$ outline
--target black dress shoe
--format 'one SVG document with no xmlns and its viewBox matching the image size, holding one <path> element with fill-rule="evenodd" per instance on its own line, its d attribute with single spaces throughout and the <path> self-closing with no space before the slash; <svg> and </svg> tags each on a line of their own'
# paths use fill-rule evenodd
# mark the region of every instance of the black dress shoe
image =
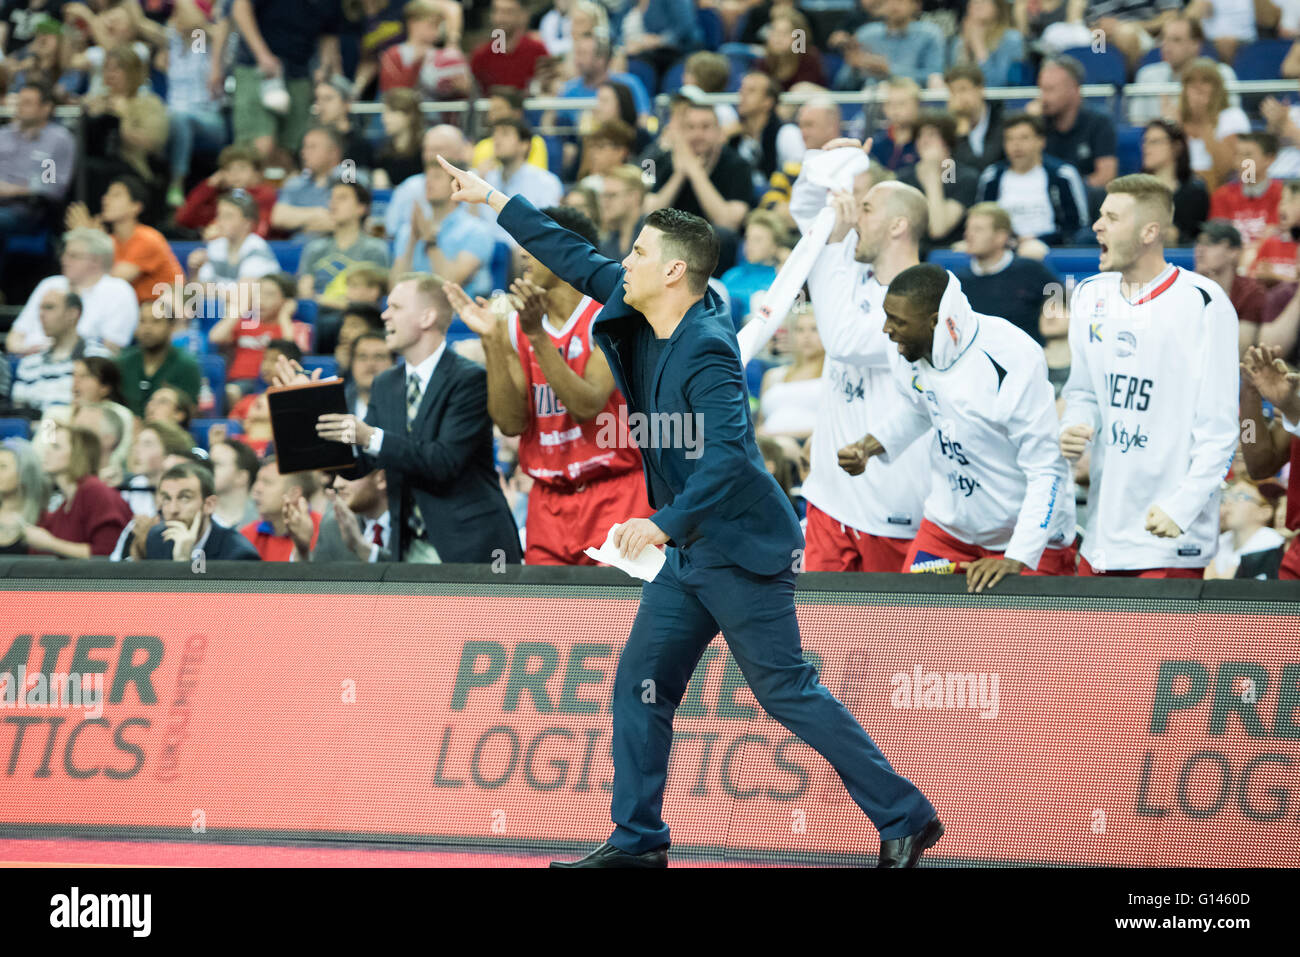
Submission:
<svg viewBox="0 0 1300 957">
<path fill-rule="evenodd" d="M 572 862 L 551 862 L 550 868 L 638 868 L 647 869 L 667 867 L 667 844 L 655 849 L 639 854 L 630 854 L 606 842 L 580 860 Z"/>
<path fill-rule="evenodd" d="M 882 841 L 877 868 L 908 868 L 915 867 L 923 852 L 937 843 L 944 833 L 944 826 L 936 815 L 920 832 L 902 838 Z"/>
</svg>

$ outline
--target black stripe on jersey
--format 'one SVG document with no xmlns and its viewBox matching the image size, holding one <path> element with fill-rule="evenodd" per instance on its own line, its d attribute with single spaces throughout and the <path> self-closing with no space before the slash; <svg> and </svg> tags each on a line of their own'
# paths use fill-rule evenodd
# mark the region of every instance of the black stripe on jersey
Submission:
<svg viewBox="0 0 1300 957">
<path fill-rule="evenodd" d="M 1205 306 L 1208 307 L 1211 303 L 1211 297 L 1208 291 L 1198 285 L 1194 286 L 1203 298 Z"/>
<path fill-rule="evenodd" d="M 992 356 L 985 351 L 985 354 L 989 359 L 996 371 L 998 378 L 998 388 L 999 390 L 1008 371 L 995 361 Z"/>
</svg>

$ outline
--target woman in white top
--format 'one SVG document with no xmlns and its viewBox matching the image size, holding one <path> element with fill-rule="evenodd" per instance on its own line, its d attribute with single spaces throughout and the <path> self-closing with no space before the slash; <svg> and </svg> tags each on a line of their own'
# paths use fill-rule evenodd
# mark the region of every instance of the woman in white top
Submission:
<svg viewBox="0 0 1300 957">
<path fill-rule="evenodd" d="M 786 323 L 789 350 L 793 357 L 792 363 L 768 370 L 762 381 L 757 432 L 763 436 L 786 436 L 802 441 L 810 436 L 816 424 L 818 406 L 822 387 L 821 378 L 825 352 L 817 331 L 816 321 L 810 305 L 793 310 Z"/>
<path fill-rule="evenodd" d="M 1286 543 L 1282 535 L 1273 529 L 1274 505 L 1254 483 L 1238 479 L 1223 495 L 1221 507 L 1221 532 L 1215 557 L 1205 570 L 1205 579 L 1222 579 L 1235 577 L 1243 556 L 1254 553 L 1282 548 Z M 1272 486 L 1276 491 L 1281 492 L 1280 486 Z"/>
<path fill-rule="evenodd" d="M 1239 108 L 1230 106 L 1222 75 L 1214 61 L 1199 57 L 1185 68 L 1177 119 L 1186 134 L 1192 169 L 1204 179 L 1210 193 L 1225 181 L 1236 162 L 1235 151 L 1237 134 L 1250 132 L 1251 127 L 1247 115 Z"/>
</svg>

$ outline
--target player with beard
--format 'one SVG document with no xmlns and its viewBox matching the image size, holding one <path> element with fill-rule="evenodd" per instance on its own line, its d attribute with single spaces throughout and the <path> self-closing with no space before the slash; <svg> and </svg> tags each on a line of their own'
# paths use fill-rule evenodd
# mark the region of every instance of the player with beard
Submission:
<svg viewBox="0 0 1300 957">
<path fill-rule="evenodd" d="M 838 451 L 871 431 L 875 421 L 887 417 L 900 402 L 890 368 L 892 345 L 883 332 L 885 287 L 902 271 L 919 263 L 919 244 L 928 227 L 927 203 L 920 190 L 894 181 L 870 187 L 867 170 L 871 140 L 849 160 L 843 156 L 860 146 L 856 140 L 835 140 L 823 150 L 809 151 L 792 193 L 791 211 L 803 231 L 829 202 L 836 211 L 836 222 L 825 248 L 818 255 L 806 280 L 826 355 L 816 428 L 811 439 L 811 470 L 801 490 L 808 504 L 804 571 L 899 572 L 920 523 L 931 476 L 924 443 L 918 443 L 890 461 L 869 461 L 863 477 L 853 478 L 839 467 Z M 838 179 L 852 177 L 854 192 L 833 191 L 819 184 L 828 180 L 824 166 L 847 162 Z"/>
<path fill-rule="evenodd" d="M 1151 175 L 1135 174 L 1111 181 L 1094 230 L 1101 248 L 1100 273 L 1075 288 L 1070 308 L 1071 373 L 1063 392 L 1066 403 L 1059 443 L 1066 458 L 1077 459 L 1091 444 L 1089 510 L 1079 573 L 1161 578 L 1201 578 L 1218 545 L 1220 487 L 1234 456 L 1239 436 L 1238 413 L 1237 314 L 1218 283 L 1165 262 L 1162 235 L 1173 219 L 1171 189 Z"/>
<path fill-rule="evenodd" d="M 1003 318 L 973 312 L 955 275 L 931 263 L 905 269 L 890 284 L 884 302 L 884 333 L 898 346 L 893 365 L 896 387 L 912 401 L 900 413 L 877 419 L 872 432 L 839 452 L 840 466 L 851 475 L 860 475 L 873 456 L 893 457 L 925 434 L 932 478 L 922 523 L 904 561 L 904 571 L 950 573 L 965 568 L 970 592 L 992 587 L 1008 574 L 1073 575 L 1075 519 L 1067 466 L 1057 446 L 1058 421 L 1044 353 L 1031 337 Z"/>
<path fill-rule="evenodd" d="M 488 410 L 495 424 L 506 435 L 520 435 L 519 464 L 535 481 L 528 497 L 525 564 L 594 565 L 583 549 L 601 544 L 612 524 L 653 514 L 646 495 L 641 454 L 628 435 L 626 406 L 603 352 L 593 344 L 593 324 L 603 305 L 563 281 L 524 250 L 524 308 L 501 322 L 486 301 L 472 302 L 460 288 L 450 284 L 446 288 L 453 307 L 483 342 L 488 375 Z M 566 206 L 542 210 L 559 224 L 595 244 L 599 235 L 587 215 Z M 526 308 L 531 300 L 538 308 Z"/>
</svg>

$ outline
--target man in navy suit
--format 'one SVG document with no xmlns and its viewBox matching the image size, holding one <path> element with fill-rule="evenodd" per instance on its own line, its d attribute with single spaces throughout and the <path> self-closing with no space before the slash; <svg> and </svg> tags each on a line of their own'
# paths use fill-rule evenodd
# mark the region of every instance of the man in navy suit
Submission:
<svg viewBox="0 0 1300 957">
<path fill-rule="evenodd" d="M 212 472 L 204 466 L 191 462 L 180 462 L 165 471 L 158 482 L 157 503 L 162 522 L 149 530 L 145 544 L 145 558 L 153 560 L 171 560 L 195 562 L 201 554 L 203 561 L 240 560 L 260 561 L 260 555 L 250 541 L 237 531 L 213 521 L 212 516 L 218 504 Z"/>
<path fill-rule="evenodd" d="M 359 464 L 338 474 L 347 479 L 358 479 L 378 468 L 385 469 L 393 542 L 390 548 L 406 562 L 521 563 L 522 555 L 518 530 L 499 484 L 494 459 L 485 370 L 446 346 L 446 333 L 454 314 L 439 281 L 426 274 L 412 273 L 402 278 L 391 291 L 383 317 L 388 347 L 405 361 L 375 377 L 364 421 L 351 414 L 324 414 L 318 420 L 317 433 L 327 440 L 354 443 L 362 453 Z M 305 379 L 301 365 L 282 359 L 276 371 L 279 384 Z"/>
<path fill-rule="evenodd" d="M 912 866 L 944 832 L 931 803 L 909 780 L 897 774 L 848 710 L 817 679 L 816 671 L 802 656 L 794 603 L 795 563 L 804 543 L 793 508 L 758 452 L 737 342 L 727 309 L 707 285 L 718 256 L 718 239 L 705 220 L 671 208 L 652 212 L 622 265 L 599 254 L 586 240 L 559 226 L 519 196 L 508 198 L 474 175 L 452 167 L 439 158 L 459 184 L 454 199 L 490 205 L 503 228 L 561 279 L 605 305 L 596 323 L 596 336 L 632 414 L 670 426 L 670 443 L 651 441 L 642 450 L 652 516 L 624 521 L 614 539 L 622 554 L 636 557 L 646 545 L 669 545 L 663 569 L 643 587 L 642 603 L 617 667 L 613 701 L 613 833 L 604 845 L 571 867 L 666 867 L 670 832 L 661 815 L 675 709 L 704 650 L 720 629 L 756 698 L 766 711 L 830 761 L 852 797 L 881 832 L 880 866 Z"/>
</svg>

